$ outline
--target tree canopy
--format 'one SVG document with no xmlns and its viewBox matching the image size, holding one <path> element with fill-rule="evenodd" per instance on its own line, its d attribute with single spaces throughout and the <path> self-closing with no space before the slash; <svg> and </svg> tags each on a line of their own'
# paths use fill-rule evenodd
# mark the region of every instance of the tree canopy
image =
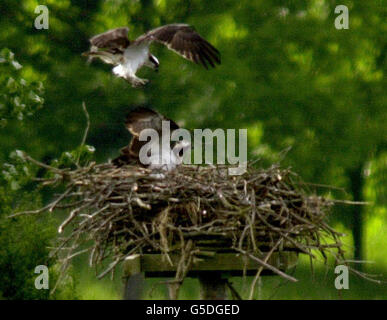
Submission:
<svg viewBox="0 0 387 320">
<path fill-rule="evenodd" d="M 249 159 L 262 158 L 262 165 L 280 161 L 286 166 L 290 166 L 307 181 L 346 189 L 347 193 L 332 191 L 334 196 L 360 201 L 373 200 L 376 210 L 368 210 L 370 216 L 377 210 L 384 221 L 387 214 L 385 209 L 387 134 L 387 97 L 386 93 L 387 49 L 386 1 L 336 0 L 268 1 L 192 0 L 187 1 L 165 0 L 105 0 L 86 1 L 70 0 L 48 1 L 22 0 L 19 5 L 12 0 L 3 0 L 0 4 L 0 50 L 0 162 L 12 162 L 9 156 L 15 149 L 21 149 L 41 160 L 50 161 L 61 156 L 63 152 L 75 149 L 81 142 L 86 123 L 82 108 L 82 101 L 87 106 L 91 124 L 86 143 L 95 147 L 95 157 L 99 162 L 117 156 L 120 148 L 128 143 L 130 136 L 123 124 L 127 112 L 138 105 L 148 105 L 189 128 L 248 128 Z M 149 29 L 173 22 L 190 23 L 222 53 L 222 66 L 209 71 L 179 57 L 161 46 L 154 45 L 153 50 L 160 62 L 159 74 L 147 69 L 140 72 L 151 81 L 142 91 L 134 89 L 111 73 L 111 67 L 100 62 L 87 63 L 81 53 L 89 48 L 88 38 L 110 28 L 128 25 L 130 38 L 134 38 Z M 363 252 L 365 208 L 343 208 L 333 218 L 352 231 L 356 246 L 355 255 L 360 258 Z M 34 29 L 35 7 L 44 3 L 49 9 L 49 29 Z M 337 15 L 334 11 L 337 4 L 349 7 L 349 29 L 336 30 L 334 22 Z M 20 197 L 10 194 L 9 203 L 16 207 Z M 2 189 L 4 194 L 13 186 L 8 174 L 10 184 Z"/>
</svg>

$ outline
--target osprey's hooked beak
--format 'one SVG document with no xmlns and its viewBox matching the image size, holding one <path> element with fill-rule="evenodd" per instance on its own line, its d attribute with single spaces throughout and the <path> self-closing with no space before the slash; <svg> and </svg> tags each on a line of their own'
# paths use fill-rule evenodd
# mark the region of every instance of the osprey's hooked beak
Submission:
<svg viewBox="0 0 387 320">
<path fill-rule="evenodd" d="M 153 69 L 157 72 L 158 72 L 159 65 L 159 61 L 158 60 L 154 55 L 150 54 L 149 57 L 149 59 L 153 65 Z"/>
</svg>

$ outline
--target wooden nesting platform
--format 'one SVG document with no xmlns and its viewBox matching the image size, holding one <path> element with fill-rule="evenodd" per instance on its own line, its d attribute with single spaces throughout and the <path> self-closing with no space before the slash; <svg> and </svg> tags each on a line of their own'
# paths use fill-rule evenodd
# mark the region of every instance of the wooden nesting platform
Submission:
<svg viewBox="0 0 387 320">
<path fill-rule="evenodd" d="M 261 266 L 258 262 L 255 262 L 241 254 L 233 252 L 218 252 L 205 257 L 194 263 L 186 276 L 198 278 L 200 287 L 200 298 L 206 300 L 223 300 L 228 298 L 227 291 L 227 278 L 232 277 L 245 275 L 250 276 L 256 275 L 257 271 Z M 126 278 L 124 299 L 138 299 L 141 295 L 141 277 L 150 278 L 154 277 L 161 278 L 173 278 L 175 275 L 180 256 L 176 254 L 170 256 L 173 265 L 167 262 L 162 254 L 153 253 L 151 254 L 134 255 L 128 258 L 124 262 L 124 277 Z M 282 271 L 285 271 L 296 266 L 298 261 L 298 252 L 293 249 L 288 251 L 274 252 L 266 262 L 273 267 Z M 169 286 L 169 295 L 170 299 L 178 299 L 178 291 L 173 290 L 173 286 Z M 274 275 L 274 272 L 264 267 L 260 275 Z M 267 255 L 263 252 L 263 256 Z"/>
<path fill-rule="evenodd" d="M 215 272 L 224 274 L 224 276 L 243 276 L 245 271 L 245 275 L 255 275 L 257 271 L 260 267 L 259 263 L 255 262 L 240 254 L 231 252 L 225 253 L 217 253 L 212 256 L 206 257 L 194 264 L 186 276 L 191 277 L 198 277 L 202 273 Z M 173 266 L 164 259 L 161 254 L 144 254 L 142 255 L 134 255 L 124 261 L 124 271 L 126 278 L 139 273 L 144 273 L 145 277 L 174 277 L 179 259 L 179 255 L 170 255 Z M 296 266 L 298 259 L 298 252 L 294 251 L 284 251 L 280 252 L 274 252 L 270 257 L 267 263 L 281 271 L 285 271 Z M 264 267 L 262 275 L 273 275 L 273 272 Z"/>
</svg>

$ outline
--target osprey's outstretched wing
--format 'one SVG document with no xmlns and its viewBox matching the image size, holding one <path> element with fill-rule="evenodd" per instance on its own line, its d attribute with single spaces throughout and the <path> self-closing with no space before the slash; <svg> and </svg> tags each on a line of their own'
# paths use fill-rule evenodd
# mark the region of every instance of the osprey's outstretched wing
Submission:
<svg viewBox="0 0 387 320">
<path fill-rule="evenodd" d="M 89 40 L 91 44 L 90 50 L 81 54 L 84 56 L 89 57 L 89 62 L 94 58 L 99 58 L 106 63 L 116 65 L 120 64 L 123 54 L 124 50 L 131 44 L 127 36 L 128 34 L 129 28 L 125 27 L 121 27 L 119 28 L 113 29 L 98 35 L 94 36 Z"/>
<path fill-rule="evenodd" d="M 189 60 L 196 63 L 200 63 L 207 69 L 210 64 L 213 68 L 217 64 L 221 64 L 220 54 L 218 50 L 196 32 L 193 27 L 186 24 L 169 24 L 152 30 L 141 36 L 135 40 L 134 44 L 139 44 L 143 42 L 150 42 L 155 41 L 163 44 L 180 55 Z"/>
<path fill-rule="evenodd" d="M 97 48 L 104 49 L 118 50 L 122 51 L 129 46 L 130 42 L 128 38 L 129 27 L 121 27 L 115 29 L 109 30 L 101 34 L 94 36 L 89 40 L 92 46 Z"/>
<path fill-rule="evenodd" d="M 127 116 L 126 121 L 126 126 L 130 133 L 134 136 L 139 137 L 142 130 L 147 129 L 153 129 L 161 134 L 162 126 L 162 121 L 170 121 L 170 128 L 171 132 L 179 128 L 179 126 L 173 121 L 167 118 L 155 111 L 145 107 L 138 107 L 130 112 Z"/>
</svg>

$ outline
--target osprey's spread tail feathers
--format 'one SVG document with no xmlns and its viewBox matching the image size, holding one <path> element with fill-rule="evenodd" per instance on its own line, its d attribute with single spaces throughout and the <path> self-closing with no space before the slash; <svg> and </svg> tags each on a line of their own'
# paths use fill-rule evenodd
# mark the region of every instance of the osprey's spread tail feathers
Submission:
<svg viewBox="0 0 387 320">
<path fill-rule="evenodd" d="M 89 62 L 94 58 L 100 58 L 104 63 L 116 65 L 118 64 L 122 61 L 123 55 L 119 53 L 114 53 L 107 51 L 96 51 L 90 50 L 92 51 L 82 53 L 82 56 L 88 57 L 88 62 Z"/>
</svg>

